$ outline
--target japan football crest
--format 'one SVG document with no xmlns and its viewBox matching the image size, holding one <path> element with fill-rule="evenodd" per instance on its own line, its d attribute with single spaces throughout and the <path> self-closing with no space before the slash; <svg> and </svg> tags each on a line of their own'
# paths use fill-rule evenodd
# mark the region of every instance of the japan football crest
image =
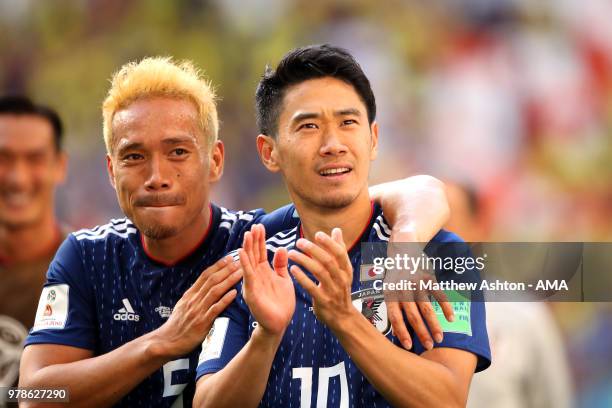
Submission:
<svg viewBox="0 0 612 408">
<path fill-rule="evenodd" d="M 391 326 L 387 314 L 387 308 L 384 299 L 383 291 L 372 289 L 365 289 L 352 293 L 351 297 L 354 307 L 371 323 L 375 326 L 378 331 L 385 335 L 389 333 Z"/>
</svg>

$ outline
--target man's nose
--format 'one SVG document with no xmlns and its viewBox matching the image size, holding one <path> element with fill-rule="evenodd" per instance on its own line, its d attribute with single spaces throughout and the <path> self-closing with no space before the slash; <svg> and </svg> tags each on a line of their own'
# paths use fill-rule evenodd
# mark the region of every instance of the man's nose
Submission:
<svg viewBox="0 0 612 408">
<path fill-rule="evenodd" d="M 338 130 L 327 126 L 322 134 L 322 141 L 320 149 L 320 153 L 322 156 L 337 155 L 341 155 L 347 153 L 347 148 L 340 136 Z"/>
<path fill-rule="evenodd" d="M 145 188 L 150 191 L 169 189 L 172 185 L 171 173 L 171 169 L 163 159 L 159 157 L 152 157 L 149 163 L 149 174 L 147 179 L 145 183 Z"/>
<path fill-rule="evenodd" d="M 32 175 L 30 170 L 25 160 L 20 160 L 18 159 L 13 161 L 8 169 L 7 174 L 5 180 L 7 187 L 14 189 L 22 189 L 26 187 L 31 179 Z"/>
</svg>

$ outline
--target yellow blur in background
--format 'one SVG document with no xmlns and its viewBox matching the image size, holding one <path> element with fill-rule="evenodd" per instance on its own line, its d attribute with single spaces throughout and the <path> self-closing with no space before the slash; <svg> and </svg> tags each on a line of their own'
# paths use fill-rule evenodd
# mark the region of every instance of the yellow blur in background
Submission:
<svg viewBox="0 0 612 408">
<path fill-rule="evenodd" d="M 498 0 L 371 1 L 273 0 L 196 0 L 166 1 L 81 0 L 69 1 L 1 0 L 0 5 L 0 94 L 23 93 L 58 110 L 67 128 L 66 146 L 70 156 L 69 179 L 58 195 L 59 218 L 75 228 L 95 225 L 121 215 L 105 170 L 101 107 L 111 74 L 127 61 L 153 55 L 171 55 L 179 59 L 191 59 L 206 72 L 220 95 L 221 138 L 226 145 L 226 168 L 223 180 L 215 189 L 214 201 L 229 208 L 273 208 L 289 201 L 280 178 L 266 172 L 255 152 L 254 91 L 266 64 L 275 64 L 290 48 L 313 43 L 329 43 L 347 48 L 358 59 L 370 79 L 377 99 L 380 130 L 380 158 L 373 166 L 371 177 L 373 183 L 420 173 L 432 174 L 448 183 L 453 215 L 450 228 L 468 240 L 526 241 L 610 241 L 612 237 L 612 4 L 609 0 L 558 1 Z M 472 399 L 473 406 L 525 406 L 519 395 L 501 400 L 503 392 L 532 389 L 538 377 L 553 375 L 550 386 L 557 399 L 537 397 L 533 406 L 612 406 L 612 309 L 609 303 L 558 303 L 538 311 L 524 307 L 516 313 L 533 328 L 511 344 L 492 334 L 493 368 L 506 373 L 472 387 L 487 398 Z M 558 351 L 548 364 L 537 349 L 535 341 L 552 344 Z M 496 367 L 496 349 L 511 353 L 512 367 Z M 538 330 L 558 333 L 536 341 L 528 334 Z M 557 368 L 548 372 L 535 370 L 539 363 Z M 544 383 L 534 386 L 541 394 Z M 478 212 L 468 210 L 476 203 Z"/>
</svg>

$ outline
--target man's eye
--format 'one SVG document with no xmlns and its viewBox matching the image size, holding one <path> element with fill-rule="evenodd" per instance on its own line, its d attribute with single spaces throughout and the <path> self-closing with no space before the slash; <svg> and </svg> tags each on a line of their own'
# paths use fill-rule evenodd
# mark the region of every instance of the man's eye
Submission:
<svg viewBox="0 0 612 408">
<path fill-rule="evenodd" d="M 124 161 L 136 161 L 141 159 L 144 157 L 140 154 L 136 153 L 132 153 L 125 155 L 123 158 Z"/>
<path fill-rule="evenodd" d="M 300 125 L 298 128 L 298 130 L 305 129 L 316 129 L 319 127 L 314 123 L 307 123 Z"/>
<path fill-rule="evenodd" d="M 178 156 L 182 156 L 188 153 L 189 152 L 185 149 L 181 148 L 177 148 L 172 151 L 172 153 L 173 155 Z"/>
<path fill-rule="evenodd" d="M 357 121 L 353 119 L 347 119 L 348 120 L 344 120 L 342 123 L 343 126 L 354 125 L 352 124 L 357 124 Z"/>
</svg>

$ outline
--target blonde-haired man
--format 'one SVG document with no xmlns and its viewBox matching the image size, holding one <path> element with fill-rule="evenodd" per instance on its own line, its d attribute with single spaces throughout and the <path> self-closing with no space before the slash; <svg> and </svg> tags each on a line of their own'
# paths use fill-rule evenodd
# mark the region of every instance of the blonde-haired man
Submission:
<svg viewBox="0 0 612 408">
<path fill-rule="evenodd" d="M 88 406 L 178 406 L 192 401 L 199 347 L 217 316 L 235 297 L 237 291 L 231 289 L 242 277 L 238 265 L 223 255 L 240 244 L 243 232 L 255 223 L 263 223 L 271 234 L 296 224 L 293 206 L 288 206 L 266 216 L 262 211 L 232 212 L 209 202 L 210 185 L 218 181 L 223 171 L 224 147 L 217 138 L 218 126 L 214 92 L 193 65 L 159 57 L 126 64 L 113 78 L 111 88 L 103 105 L 104 135 L 107 151 L 107 168 L 120 205 L 127 217 L 93 229 L 77 231 L 66 239 L 50 266 L 38 309 L 34 327 L 27 340 L 21 367 L 21 386 L 38 388 L 68 387 L 72 404 Z M 447 209 L 443 191 L 436 181 L 426 177 L 379 186 L 380 197 L 396 227 L 393 231 L 427 241 L 446 219 Z"/>
</svg>

